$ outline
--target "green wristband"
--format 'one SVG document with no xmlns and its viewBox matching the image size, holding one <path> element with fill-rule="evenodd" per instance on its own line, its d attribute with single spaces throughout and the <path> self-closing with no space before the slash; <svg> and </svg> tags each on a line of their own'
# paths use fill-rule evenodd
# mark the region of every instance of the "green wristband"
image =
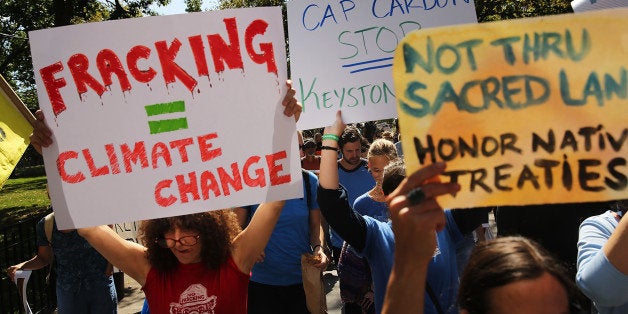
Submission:
<svg viewBox="0 0 628 314">
<path fill-rule="evenodd" d="M 326 134 L 322 135 L 322 137 L 323 140 L 327 139 L 332 140 L 339 141 L 339 136 L 338 136 L 334 134 Z"/>
</svg>

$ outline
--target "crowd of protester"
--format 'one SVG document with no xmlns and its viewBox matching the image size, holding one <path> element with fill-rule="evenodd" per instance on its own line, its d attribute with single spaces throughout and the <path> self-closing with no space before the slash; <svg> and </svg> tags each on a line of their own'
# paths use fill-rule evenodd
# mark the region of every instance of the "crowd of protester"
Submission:
<svg viewBox="0 0 628 314">
<path fill-rule="evenodd" d="M 322 130 L 309 130 L 298 135 L 302 154 L 303 198 L 181 216 L 143 221 L 140 234 L 142 244 L 126 241 L 107 226 L 84 228 L 71 232 L 72 241 L 80 241 L 89 252 L 71 251 L 76 261 L 88 261 L 87 256 L 95 255 L 105 263 L 95 271 L 106 284 L 80 285 L 71 299 L 65 291 L 58 293 L 59 313 L 116 313 L 115 309 L 96 306 L 96 311 L 71 306 L 82 294 L 96 295 L 92 286 L 100 287 L 105 298 L 111 296 L 110 271 L 104 268 L 108 261 L 141 284 L 147 300 L 147 312 L 162 313 L 192 310 L 182 299 L 194 299 L 195 311 L 213 313 L 308 313 L 301 271 L 301 255 L 312 253 L 321 272 L 336 268 L 340 279 L 340 291 L 345 313 L 590 313 L 591 309 L 604 313 L 628 313 L 628 223 L 623 219 L 626 201 L 512 208 L 508 207 L 461 209 L 442 209 L 437 196 L 457 193 L 460 185 L 432 179 L 445 171 L 447 164 L 436 162 L 407 175 L 398 149 L 400 136 L 397 125 L 371 122 L 346 126 L 339 111 L 334 123 Z M 42 225 L 38 226 L 38 254 L 32 259 L 10 267 L 7 271 L 12 278 L 19 269 L 39 269 L 49 264 L 54 254 L 60 267 L 64 264 L 67 232 L 55 231 L 54 242 L 44 240 Z M 37 149 L 51 144 L 51 134 L 39 112 L 38 125 L 30 139 Z M 297 118 L 301 109 L 291 87 L 284 100 L 285 114 Z M 497 239 L 486 239 L 477 235 L 487 223 L 491 212 L 496 216 Z M 76 283 L 92 278 L 59 267 L 61 282 L 72 273 Z"/>
</svg>

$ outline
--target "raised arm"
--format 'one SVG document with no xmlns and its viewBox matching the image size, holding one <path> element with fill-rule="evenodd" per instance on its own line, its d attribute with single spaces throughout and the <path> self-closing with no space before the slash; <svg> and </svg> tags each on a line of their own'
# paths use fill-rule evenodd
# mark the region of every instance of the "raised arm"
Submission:
<svg viewBox="0 0 628 314">
<path fill-rule="evenodd" d="M 232 251 L 232 256 L 236 264 L 242 272 L 249 273 L 260 256 L 263 252 L 277 222 L 281 213 L 281 211 L 285 204 L 285 201 L 275 201 L 261 204 L 256 211 L 247 227 L 233 240 Z"/>
<path fill-rule="evenodd" d="M 103 225 L 101 226 L 78 229 L 79 234 L 85 238 L 100 254 L 112 264 L 117 267 L 137 281 L 140 285 L 144 285 L 146 278 L 151 266 L 145 254 L 146 248 L 143 246 L 134 242 L 125 240 L 117 234 L 109 226 Z"/>
<path fill-rule="evenodd" d="M 617 227 L 608 240 L 602 249 L 609 261 L 614 266 L 622 273 L 628 276 L 628 219 L 624 218 L 620 220 L 620 221 Z"/>
<path fill-rule="evenodd" d="M 576 276 L 576 282 L 582 292 L 595 302 L 596 306 L 611 307 L 628 303 L 628 253 L 628 219 L 622 218 L 614 229 L 612 221 L 618 219 L 605 214 L 587 218 L 580 226 L 578 246 L 578 268 Z"/>
<path fill-rule="evenodd" d="M 431 178 L 443 172 L 445 168 L 445 163 L 436 163 L 425 167 L 414 173 L 402 182 L 398 188 L 388 197 L 389 206 L 395 239 L 395 250 L 393 267 L 389 279 L 382 313 L 423 313 L 424 307 L 425 284 L 427 275 L 427 269 L 436 248 L 436 232 L 444 228 L 446 220 L 443 210 L 436 201 L 437 196 L 456 192 L 460 189 L 459 185 L 451 183 L 429 182 Z M 414 200 L 410 195 L 422 195 Z"/>
<path fill-rule="evenodd" d="M 338 160 L 338 141 L 334 139 L 329 139 L 327 135 L 334 135 L 339 138 L 346 126 L 342 120 L 341 112 L 338 111 L 333 125 L 325 128 L 322 144 L 321 157 L 321 163 L 319 177 L 319 186 L 317 200 L 323 215 L 328 224 L 348 243 L 360 251 L 364 249 L 366 238 L 366 224 L 363 217 L 353 211 L 348 201 L 346 191 L 339 186 L 337 158 Z"/>
<path fill-rule="evenodd" d="M 43 113 L 41 110 L 37 110 L 35 113 L 36 120 L 33 126 L 34 127 L 33 132 L 30 136 L 30 140 L 31 144 L 37 152 L 42 153 L 42 147 L 47 147 L 52 144 L 52 132 L 45 122 Z"/>
<path fill-rule="evenodd" d="M 285 201 L 275 201 L 261 204 L 256 211 L 247 227 L 233 240 L 232 251 L 232 256 L 236 264 L 242 272 L 249 273 L 255 263 L 262 254 L 267 243 L 278 220 Z M 282 104 L 285 108 L 283 114 L 289 117 L 293 115 L 296 122 L 302 111 L 302 107 L 295 97 L 296 92 L 292 87 L 292 83 L 289 79 L 286 83 L 288 88 Z"/>
<path fill-rule="evenodd" d="M 339 147 L 337 139 L 331 139 L 323 135 L 322 146 L 326 148 L 321 150 L 321 163 L 319 175 L 319 184 L 323 189 L 336 190 L 339 188 L 338 168 L 337 162 L 338 158 L 338 151 Z M 336 118 L 333 125 L 327 127 L 323 130 L 325 135 L 329 134 L 339 138 L 342 134 L 346 126 L 342 120 L 341 111 L 336 112 Z"/>
</svg>

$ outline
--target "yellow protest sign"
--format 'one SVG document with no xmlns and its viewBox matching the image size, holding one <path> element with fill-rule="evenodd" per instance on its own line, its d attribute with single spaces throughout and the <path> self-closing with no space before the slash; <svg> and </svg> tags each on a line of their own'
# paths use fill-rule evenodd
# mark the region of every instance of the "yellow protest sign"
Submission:
<svg viewBox="0 0 628 314">
<path fill-rule="evenodd" d="M 29 137 L 33 130 L 31 124 L 27 121 L 14 104 L 17 97 L 4 80 L 0 76 L 0 105 L 0 188 L 8 178 L 23 154 L 30 142 Z"/>
<path fill-rule="evenodd" d="M 628 9 L 617 9 L 584 14 L 556 16 L 420 30 L 407 35 L 396 50 L 393 69 L 404 155 L 409 172 L 436 161 L 447 161 L 448 167 L 442 181 L 458 181 L 463 188 L 455 197 L 447 196 L 439 200 L 444 207 L 460 208 L 481 206 L 581 202 L 627 198 L 628 106 Z"/>
</svg>

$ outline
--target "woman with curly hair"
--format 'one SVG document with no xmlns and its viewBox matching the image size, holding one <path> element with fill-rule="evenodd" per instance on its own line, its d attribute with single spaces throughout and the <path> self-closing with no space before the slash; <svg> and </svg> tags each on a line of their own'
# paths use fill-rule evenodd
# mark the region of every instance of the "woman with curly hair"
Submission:
<svg viewBox="0 0 628 314">
<path fill-rule="evenodd" d="M 241 230 L 234 213 L 230 210 L 221 210 L 145 221 L 140 228 L 141 239 L 145 246 L 124 240 L 109 227 L 103 226 L 79 229 L 79 233 L 95 248 L 113 264 L 137 281 L 143 287 L 151 313 L 167 313 L 197 311 L 201 313 L 246 313 L 247 291 L 251 269 L 262 252 L 278 219 L 285 201 L 262 203 L 246 229 Z"/>
<path fill-rule="evenodd" d="M 79 233 L 105 258 L 141 284 L 148 300 L 151 313 L 239 313 L 243 314 L 247 312 L 247 291 L 251 270 L 267 243 L 286 201 L 277 201 L 261 204 L 245 230 L 240 229 L 235 214 L 230 210 L 221 210 L 146 221 L 141 228 L 142 240 L 144 246 L 121 238 L 109 226 L 101 226 L 79 229 Z M 42 113 L 37 113 L 38 119 L 30 142 L 38 151 L 52 143 L 50 129 L 45 126 Z M 296 92 L 288 81 L 288 91 L 282 103 L 285 107 L 284 115 L 298 117 L 302 109 L 294 96 Z"/>
</svg>

